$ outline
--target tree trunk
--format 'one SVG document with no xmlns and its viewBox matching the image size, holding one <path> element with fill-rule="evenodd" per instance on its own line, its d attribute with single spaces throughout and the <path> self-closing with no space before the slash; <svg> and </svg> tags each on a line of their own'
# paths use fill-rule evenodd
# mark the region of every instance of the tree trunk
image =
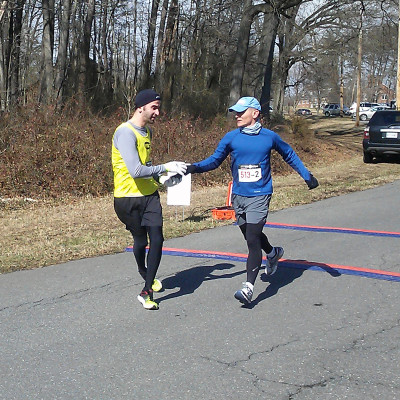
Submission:
<svg viewBox="0 0 400 400">
<path fill-rule="evenodd" d="M 8 74 L 9 82 L 10 104 L 13 105 L 18 103 L 20 95 L 19 79 L 20 65 L 21 36 L 22 27 L 23 9 L 26 0 L 17 0 L 11 14 L 11 24 L 10 29 L 11 35 L 9 36 L 10 42 L 10 59 L 9 76 Z"/>
<path fill-rule="evenodd" d="M 138 55 L 136 49 L 136 45 L 137 25 L 137 0 L 133 0 L 133 5 L 134 9 L 133 14 L 134 19 L 133 23 L 134 27 L 133 34 L 133 39 L 132 46 L 134 54 L 134 67 L 133 84 L 135 84 L 138 79 Z"/>
<path fill-rule="evenodd" d="M 172 0 L 169 9 L 163 48 L 163 58 L 165 61 L 165 67 L 162 80 L 163 84 L 162 88 L 163 100 L 166 110 L 170 111 L 172 107 L 173 88 L 176 72 L 176 45 L 178 25 L 179 7 L 178 0 Z"/>
<path fill-rule="evenodd" d="M 286 85 L 290 69 L 295 62 L 295 58 L 293 55 L 293 49 L 298 42 L 296 39 L 296 35 L 294 31 L 295 26 L 294 22 L 299 9 L 299 4 L 287 11 L 285 20 L 280 18 L 278 21 L 279 26 L 276 27 L 278 35 L 278 43 L 279 53 L 278 64 L 274 75 L 276 83 L 273 99 L 274 101 L 274 111 L 282 115 L 283 112 L 284 100 Z"/>
<path fill-rule="evenodd" d="M 7 44 L 9 42 L 1 40 L 0 43 L 0 110 L 4 111 L 7 107 L 7 67 L 8 63 L 7 56 L 8 53 Z M 0 6 L 0 28 L 2 31 L 1 36 L 5 36 L 3 32 L 8 32 L 9 30 L 8 28 L 10 20 L 9 19 L 9 12 L 5 10 L 7 10 L 7 1 L 3 1 Z"/>
<path fill-rule="evenodd" d="M 266 68 L 266 61 L 268 60 L 270 43 L 270 35 L 269 31 L 270 19 L 270 13 L 264 13 L 263 24 L 261 29 L 259 49 L 257 57 L 257 77 L 255 83 L 256 90 L 257 90 L 255 94 L 258 99 L 261 95 L 261 89 L 263 84 L 265 68 Z"/>
<path fill-rule="evenodd" d="M 160 74 L 161 74 L 164 68 L 163 63 L 164 62 L 163 57 L 163 49 L 164 33 L 166 22 L 168 8 L 169 0 L 164 0 L 162 6 L 159 29 L 157 40 L 157 48 L 156 57 L 155 74 L 156 86 L 160 87 L 162 86 L 161 82 L 161 78 Z"/>
<path fill-rule="evenodd" d="M 100 63 L 101 67 L 101 72 L 104 73 L 108 68 L 107 44 L 107 36 L 108 14 L 108 1 L 106 0 L 102 0 L 101 4 L 102 6 L 102 18 L 100 34 L 101 55 L 101 59 Z M 127 27 L 130 28 L 130 26 Z"/>
<path fill-rule="evenodd" d="M 152 5 L 148 31 L 147 43 L 146 52 L 144 60 L 142 69 L 141 84 L 141 88 L 145 88 L 151 85 L 151 66 L 153 58 L 155 36 L 157 17 L 159 5 L 160 0 L 152 0 Z"/>
<path fill-rule="evenodd" d="M 56 64 L 55 90 L 57 106 L 61 106 L 63 99 L 63 94 L 65 79 L 67 72 L 67 52 L 69 36 L 69 25 L 71 14 L 71 0 L 64 0 L 64 5 L 61 14 L 59 33 L 60 38 L 58 54 Z"/>
<path fill-rule="evenodd" d="M 39 99 L 40 102 L 46 104 L 51 103 L 53 95 L 53 62 L 54 28 L 54 0 L 42 0 L 43 29 L 42 50 L 42 54 L 43 64 L 41 84 Z"/>
<path fill-rule="evenodd" d="M 94 0 L 87 0 L 87 9 L 86 14 L 83 18 L 84 20 L 82 42 L 80 49 L 79 64 L 79 73 L 78 94 L 80 98 L 80 101 L 85 102 L 85 98 L 87 94 L 87 91 L 90 86 L 90 82 L 92 76 L 90 68 L 90 60 L 89 56 L 90 46 L 91 31 L 94 15 L 95 8 L 95 4 Z"/>
<path fill-rule="evenodd" d="M 6 0 L 2 1 L 2 2 L 0 6 L 0 24 L 3 18 L 4 13 L 5 13 L 8 1 Z"/>
<path fill-rule="evenodd" d="M 266 14 L 268 21 L 265 27 L 266 31 L 265 35 L 268 37 L 269 35 L 269 49 L 264 76 L 264 82 L 261 95 L 260 101 L 262 110 L 261 111 L 262 115 L 266 115 L 269 119 L 269 107 L 271 96 L 272 79 L 273 61 L 273 56 L 275 44 L 275 40 L 279 23 L 279 16 L 273 12 Z M 268 43 L 268 41 L 265 42 Z"/>
<path fill-rule="evenodd" d="M 250 30 L 253 19 L 253 15 L 251 11 L 252 5 L 252 0 L 244 0 L 243 11 L 243 15 L 240 22 L 238 40 L 234 63 L 233 64 L 232 76 L 230 93 L 229 100 L 229 104 L 234 104 L 241 97 L 243 80 L 250 36 Z"/>
<path fill-rule="evenodd" d="M 276 71 L 276 76 L 277 80 L 275 93 L 274 96 L 274 111 L 280 114 L 283 114 L 284 99 L 286 84 L 290 68 L 289 59 L 282 59 L 278 64 Z"/>
</svg>

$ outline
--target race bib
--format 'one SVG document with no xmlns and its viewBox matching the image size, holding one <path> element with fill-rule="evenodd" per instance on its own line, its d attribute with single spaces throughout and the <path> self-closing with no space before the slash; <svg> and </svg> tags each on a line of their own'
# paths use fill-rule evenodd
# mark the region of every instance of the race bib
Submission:
<svg viewBox="0 0 400 400">
<path fill-rule="evenodd" d="M 256 182 L 261 179 L 262 175 L 261 174 L 261 169 L 260 165 L 240 165 L 238 171 L 239 182 Z"/>
</svg>

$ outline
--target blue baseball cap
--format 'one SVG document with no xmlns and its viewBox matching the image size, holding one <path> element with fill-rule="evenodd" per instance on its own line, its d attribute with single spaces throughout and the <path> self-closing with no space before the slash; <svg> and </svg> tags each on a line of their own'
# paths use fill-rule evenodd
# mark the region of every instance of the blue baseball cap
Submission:
<svg viewBox="0 0 400 400">
<path fill-rule="evenodd" d="M 261 111 L 261 107 L 260 104 L 256 98 L 252 97 L 243 97 L 239 99 L 235 105 L 229 108 L 229 111 L 242 112 L 248 109 L 249 108 L 253 108 L 258 110 Z"/>
</svg>

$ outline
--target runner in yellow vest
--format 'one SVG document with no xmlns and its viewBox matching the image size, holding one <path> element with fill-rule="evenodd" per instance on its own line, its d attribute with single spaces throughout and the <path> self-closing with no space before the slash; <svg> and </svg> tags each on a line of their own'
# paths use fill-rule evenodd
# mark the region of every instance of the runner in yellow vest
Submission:
<svg viewBox="0 0 400 400">
<path fill-rule="evenodd" d="M 114 175 L 114 208 L 118 217 L 125 225 L 127 230 L 131 232 L 134 241 L 133 250 L 139 272 L 145 281 L 145 285 L 137 298 L 146 309 L 157 309 L 158 305 L 153 299 L 153 291 L 159 291 L 162 287 L 161 282 L 155 278 L 161 259 L 163 240 L 162 226 L 163 222 L 162 211 L 158 190 L 159 182 L 169 187 L 181 182 L 181 177 L 186 171 L 186 163 L 178 161 L 174 161 L 152 167 L 150 158 L 151 144 L 151 131 L 145 124 L 153 123 L 160 112 L 161 98 L 153 89 L 147 89 L 138 93 L 135 99 L 135 110 L 131 119 L 117 127 L 113 136 L 112 145 L 112 164 Z M 165 172 L 171 172 L 178 175 L 170 177 L 166 176 Z M 149 243 L 149 248 L 146 260 L 146 247 Z"/>
</svg>

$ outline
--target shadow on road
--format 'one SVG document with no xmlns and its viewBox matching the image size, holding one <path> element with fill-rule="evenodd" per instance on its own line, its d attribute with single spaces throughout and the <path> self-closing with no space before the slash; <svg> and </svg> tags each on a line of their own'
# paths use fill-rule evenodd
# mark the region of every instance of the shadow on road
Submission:
<svg viewBox="0 0 400 400">
<path fill-rule="evenodd" d="M 180 288 L 177 292 L 171 293 L 156 299 L 159 302 L 193 293 L 204 281 L 218 279 L 226 279 L 245 274 L 243 270 L 231 273 L 219 274 L 213 274 L 214 271 L 223 271 L 235 266 L 229 263 L 221 263 L 211 266 L 199 266 L 181 271 L 170 277 L 163 279 L 162 283 L 165 290 L 169 289 Z M 321 263 L 310 263 L 304 260 L 287 260 L 279 263 L 281 264 L 273 276 L 268 276 L 262 273 L 259 278 L 264 282 L 270 283 L 264 292 L 260 293 L 249 305 L 244 305 L 241 307 L 251 309 L 264 300 L 277 294 L 279 289 L 291 283 L 302 275 L 305 270 L 318 268 L 322 269 L 328 273 L 333 277 L 337 277 L 341 275 L 337 270 L 328 265 Z"/>
<path fill-rule="evenodd" d="M 341 275 L 340 272 L 328 265 L 321 263 L 309 263 L 304 260 L 290 260 L 287 264 L 291 266 L 284 266 L 282 261 L 275 274 L 271 276 L 267 276 L 264 272 L 260 275 L 260 279 L 264 282 L 268 282 L 271 284 L 266 287 L 265 291 L 261 293 L 248 305 L 241 306 L 244 308 L 252 309 L 262 301 L 277 294 L 279 289 L 291 283 L 302 275 L 305 270 L 318 268 L 322 269 L 328 273 L 333 277 L 337 277 Z"/>
<path fill-rule="evenodd" d="M 173 298 L 191 294 L 206 280 L 223 279 L 234 277 L 243 274 L 243 270 L 238 272 L 223 274 L 224 275 L 213 274 L 213 271 L 224 270 L 234 267 L 234 265 L 229 263 L 222 263 L 212 266 L 199 266 L 179 272 L 173 276 L 163 279 L 162 283 L 164 289 L 170 289 L 179 288 L 178 292 L 171 293 L 156 300 L 160 302 Z"/>
</svg>

